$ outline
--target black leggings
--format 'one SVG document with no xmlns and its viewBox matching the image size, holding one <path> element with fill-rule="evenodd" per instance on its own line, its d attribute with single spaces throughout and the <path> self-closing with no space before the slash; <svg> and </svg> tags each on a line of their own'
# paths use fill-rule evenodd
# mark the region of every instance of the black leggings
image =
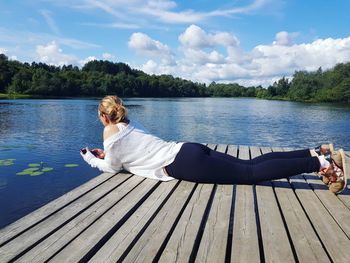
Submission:
<svg viewBox="0 0 350 263">
<path fill-rule="evenodd" d="M 200 183 L 237 184 L 255 184 L 262 181 L 285 178 L 303 173 L 318 172 L 320 168 L 320 163 L 317 157 L 311 157 L 309 150 L 301 150 L 286 152 L 273 152 L 265 154 L 250 160 L 242 160 L 226 154 L 215 151 L 201 144 L 193 143 L 184 143 L 176 157 L 173 163 L 165 167 L 168 174 L 177 179 Z"/>
</svg>

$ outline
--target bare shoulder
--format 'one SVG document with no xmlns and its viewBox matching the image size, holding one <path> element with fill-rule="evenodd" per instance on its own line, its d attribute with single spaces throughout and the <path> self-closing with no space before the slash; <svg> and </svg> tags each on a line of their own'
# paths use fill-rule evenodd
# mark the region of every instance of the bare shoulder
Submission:
<svg viewBox="0 0 350 263">
<path fill-rule="evenodd" d="M 103 139 L 104 141 L 110 137 L 118 132 L 119 132 L 119 130 L 117 126 L 118 125 L 108 125 L 106 126 L 105 126 L 103 134 Z"/>
</svg>

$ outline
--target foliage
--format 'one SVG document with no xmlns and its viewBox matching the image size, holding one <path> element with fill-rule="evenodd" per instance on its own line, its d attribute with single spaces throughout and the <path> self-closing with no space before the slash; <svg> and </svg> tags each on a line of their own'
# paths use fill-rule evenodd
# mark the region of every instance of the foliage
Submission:
<svg viewBox="0 0 350 263">
<path fill-rule="evenodd" d="M 88 62 L 80 70 L 77 66 L 67 65 L 60 67 L 34 62 L 30 64 L 11 60 L 4 55 L 0 53 L 0 96 L 3 97 L 5 92 L 9 97 L 18 97 L 26 95 L 66 97 L 83 96 L 103 96 L 109 94 L 117 94 L 122 97 L 202 97 L 206 96 L 227 97 L 253 97 L 269 99 L 286 99 L 298 101 L 327 101 L 331 102 L 350 101 L 350 63 L 338 64 L 332 69 L 323 72 L 321 68 L 314 72 L 296 71 L 291 79 L 284 77 L 275 82 L 266 89 L 260 86 L 254 87 L 245 87 L 235 83 L 222 84 L 213 82 L 208 86 L 168 75 L 149 75 L 141 71 L 130 68 L 126 63 L 115 63 L 108 61 L 96 60 Z"/>
</svg>

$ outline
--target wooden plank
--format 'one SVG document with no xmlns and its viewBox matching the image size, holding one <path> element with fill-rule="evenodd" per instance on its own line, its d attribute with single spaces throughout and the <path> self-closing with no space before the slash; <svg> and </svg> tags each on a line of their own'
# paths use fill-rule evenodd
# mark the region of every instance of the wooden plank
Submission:
<svg viewBox="0 0 350 263">
<path fill-rule="evenodd" d="M 19 259 L 20 262 L 43 262 L 47 260 L 53 255 L 60 251 L 52 261 L 65 261 L 74 262 L 79 260 L 112 228 L 122 219 L 124 215 L 128 213 L 132 208 L 158 181 L 152 180 L 146 180 L 142 177 L 134 176 L 121 186 L 115 189 L 81 214 L 65 225 Z"/>
<path fill-rule="evenodd" d="M 329 212 L 347 236 L 350 239 L 350 210 L 338 197 L 328 190 L 328 188 L 322 181 L 318 176 L 311 174 L 304 175 L 304 176 L 309 184 L 312 188 L 317 196 L 324 206 Z"/>
<path fill-rule="evenodd" d="M 161 183 L 157 188 L 142 204 L 131 216 L 118 230 L 89 261 L 98 263 L 101 262 L 116 262 L 131 245 L 136 240 L 138 235 L 148 226 L 148 222 L 152 219 L 160 208 L 162 204 L 173 190 L 176 186 L 178 182 L 177 180 L 172 180 L 172 181 Z"/>
<path fill-rule="evenodd" d="M 148 226 L 145 231 L 128 253 L 123 261 L 128 262 L 152 262 L 156 256 L 170 230 L 175 223 L 176 225 L 176 219 L 186 202 L 190 194 L 195 186 L 195 183 L 185 181 L 181 181 L 179 185 L 171 196 L 164 205 L 156 216 Z"/>
<path fill-rule="evenodd" d="M 295 262 L 294 256 L 282 218 L 278 206 L 273 190 L 271 182 L 267 182 L 256 186 L 257 199 L 259 215 L 262 237 L 264 252 L 265 260 L 267 262 L 272 262 L 278 259 L 283 259 L 283 262 Z M 260 155 L 260 149 L 256 147 L 251 147 L 251 157 L 253 158 Z"/>
<path fill-rule="evenodd" d="M 195 262 L 223 262 L 225 261 L 228 232 L 229 223 L 230 215 L 230 206 L 232 202 L 232 185 L 218 185 L 216 191 L 209 215 L 204 231 L 198 251 L 197 256 Z"/>
<path fill-rule="evenodd" d="M 347 187 L 347 188 L 342 194 L 338 195 L 338 198 L 343 202 L 345 206 L 350 209 L 350 178 L 348 178 Z M 350 171 L 350 152 L 347 152 L 347 170 Z"/>
<path fill-rule="evenodd" d="M 297 257 L 300 262 L 329 262 L 329 259 L 323 248 L 321 243 L 297 198 L 292 188 L 287 179 L 273 180 L 273 186 L 283 214 Z M 272 151 L 283 151 L 283 149 L 274 147 Z M 264 154 L 265 151 L 262 149 Z"/>
<path fill-rule="evenodd" d="M 230 213 L 232 202 L 233 185 L 218 185 L 215 194 L 214 198 L 208 217 L 200 244 L 195 261 L 198 262 L 225 262 L 229 226 L 230 218 Z M 227 146 L 219 145 L 217 151 L 225 152 Z"/>
<path fill-rule="evenodd" d="M 333 261 L 336 262 L 349 262 L 350 255 L 350 251 L 346 248 L 350 247 L 350 242 L 348 238 L 340 228 L 328 211 L 321 202 L 312 190 L 305 180 L 303 176 L 295 176 L 290 178 L 290 182 L 291 182 L 300 201 L 321 241 L 322 241 L 324 247 Z"/>
<path fill-rule="evenodd" d="M 237 185 L 235 192 L 235 204 L 233 226 L 232 243 L 231 262 L 260 262 L 260 255 L 258 239 L 254 201 L 253 185 Z M 239 159 L 249 159 L 249 147 L 239 147 Z M 236 148 L 229 146 L 228 153 L 236 157 Z"/>
<path fill-rule="evenodd" d="M 92 204 L 97 200 L 129 178 L 131 174 L 120 174 L 111 178 L 105 183 L 94 189 L 80 198 L 71 203 L 60 211 L 60 213 L 56 213 L 47 219 L 43 221 L 36 225 L 28 231 L 25 232 L 18 237 L 13 240 L 0 248 L 0 254 L 3 261 L 9 260 L 18 255 L 24 251 L 28 248 L 34 245 L 38 242 L 42 241 L 42 239 L 47 237 L 48 233 L 56 231 L 64 224 L 72 218 L 77 214 Z M 11 245 L 13 241 L 15 245 Z"/>
<path fill-rule="evenodd" d="M 249 160 L 250 158 L 249 147 L 247 146 L 239 146 L 239 158 L 245 160 Z"/>
<path fill-rule="evenodd" d="M 85 194 L 95 187 L 105 182 L 111 178 L 116 175 L 108 173 L 103 173 L 69 192 L 54 200 L 40 208 L 25 216 L 13 223 L 0 230 L 0 248 L 3 244 L 3 243 L 24 231 L 25 231 L 33 225 L 44 219 L 49 216 L 58 211 L 63 207 Z"/>
<path fill-rule="evenodd" d="M 195 242 L 197 235 L 200 230 L 200 225 L 208 202 L 212 191 L 214 186 L 213 184 L 199 184 L 196 189 L 192 197 L 179 221 L 164 250 L 158 262 L 188 262 L 190 258 Z"/>
</svg>

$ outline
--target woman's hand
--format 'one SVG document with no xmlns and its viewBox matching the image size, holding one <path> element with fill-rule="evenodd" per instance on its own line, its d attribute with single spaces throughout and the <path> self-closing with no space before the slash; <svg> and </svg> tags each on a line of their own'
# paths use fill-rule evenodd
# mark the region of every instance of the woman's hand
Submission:
<svg viewBox="0 0 350 263">
<path fill-rule="evenodd" d="M 89 151 L 88 147 L 85 147 L 80 150 L 80 154 L 84 159 L 85 154 Z"/>
<path fill-rule="evenodd" d="M 92 154 L 94 154 L 97 158 L 102 159 L 106 158 L 105 157 L 105 152 L 101 149 L 96 148 L 92 150 L 91 149 Z"/>
</svg>

